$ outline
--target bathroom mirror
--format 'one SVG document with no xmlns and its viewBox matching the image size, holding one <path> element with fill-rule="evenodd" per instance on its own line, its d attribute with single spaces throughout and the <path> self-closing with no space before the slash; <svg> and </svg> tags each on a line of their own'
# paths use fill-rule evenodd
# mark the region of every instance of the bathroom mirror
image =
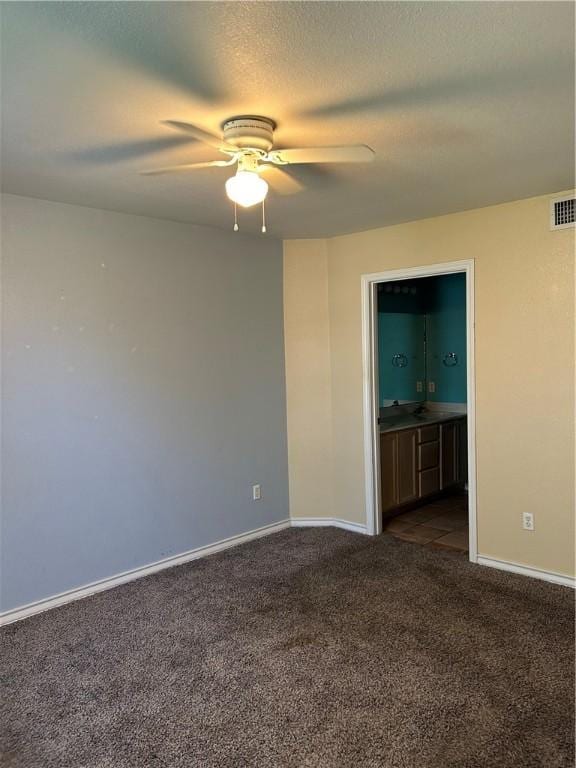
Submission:
<svg viewBox="0 0 576 768">
<path fill-rule="evenodd" d="M 379 406 L 384 408 L 411 403 L 466 403 L 466 304 L 465 277 L 462 273 L 435 277 L 381 283 L 378 288 L 378 346 Z"/>
</svg>

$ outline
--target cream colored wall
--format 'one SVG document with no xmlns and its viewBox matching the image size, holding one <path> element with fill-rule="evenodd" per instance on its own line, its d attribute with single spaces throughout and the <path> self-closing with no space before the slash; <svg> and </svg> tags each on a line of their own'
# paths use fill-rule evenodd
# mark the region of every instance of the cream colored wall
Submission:
<svg viewBox="0 0 576 768">
<path fill-rule="evenodd" d="M 284 309 L 285 325 L 289 330 L 285 337 L 285 349 L 286 363 L 293 375 L 287 377 L 288 443 L 289 447 L 288 458 L 291 515 L 295 517 L 330 517 L 333 504 L 332 420 L 327 265 L 326 241 L 321 240 L 286 241 L 284 248 Z"/>
<path fill-rule="evenodd" d="M 360 276 L 364 273 L 471 258 L 475 259 L 478 525 L 478 548 L 481 555 L 566 574 L 574 574 L 574 230 L 549 231 L 549 196 L 545 196 L 321 241 L 289 241 L 285 243 L 285 345 L 293 351 L 287 359 L 290 486 L 298 489 L 290 504 L 294 515 L 312 514 L 303 501 L 313 492 L 316 499 L 322 497 L 318 482 L 327 481 L 325 516 L 365 523 L 363 446 Z M 311 361 L 300 359 L 294 350 L 305 335 L 303 304 L 314 305 L 316 289 L 322 304 L 326 290 L 315 273 L 316 284 L 309 283 L 308 255 L 321 253 L 325 247 L 327 260 L 329 339 L 322 350 L 320 323 L 314 325 L 315 343 L 324 356 L 329 347 L 330 365 L 322 361 L 323 378 L 329 370 L 331 403 L 325 395 L 325 387 L 308 387 L 304 367 Z M 319 477 L 298 467 L 317 461 L 314 446 L 306 446 L 306 434 L 316 413 L 324 425 L 328 406 L 331 413 L 332 470 Z M 521 528 L 521 513 L 526 510 L 535 514 L 535 532 L 526 532 Z M 291 407 L 295 401 L 307 424 L 303 427 Z"/>
</svg>

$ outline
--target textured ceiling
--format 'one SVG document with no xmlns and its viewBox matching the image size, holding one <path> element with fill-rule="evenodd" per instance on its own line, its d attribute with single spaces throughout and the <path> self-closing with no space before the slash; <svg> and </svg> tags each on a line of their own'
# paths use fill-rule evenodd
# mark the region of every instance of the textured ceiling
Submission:
<svg viewBox="0 0 576 768">
<path fill-rule="evenodd" d="M 277 144 L 284 147 L 366 143 L 378 153 L 373 165 L 301 167 L 294 172 L 307 188 L 295 197 L 268 196 L 269 233 L 284 237 L 319 237 L 361 230 L 570 188 L 574 182 L 574 4 L 566 2 L 255 2 L 68 2 L 9 2 L 2 6 L 2 182 L 7 192 L 230 229 L 233 216 L 223 188 L 230 169 L 209 169 L 186 175 L 142 177 L 139 169 L 215 158 L 214 151 L 158 124 L 163 119 L 188 120 L 215 132 L 226 117 L 244 113 L 268 115 L 278 121 Z M 258 232 L 258 210 L 242 213 L 241 229 Z"/>
</svg>

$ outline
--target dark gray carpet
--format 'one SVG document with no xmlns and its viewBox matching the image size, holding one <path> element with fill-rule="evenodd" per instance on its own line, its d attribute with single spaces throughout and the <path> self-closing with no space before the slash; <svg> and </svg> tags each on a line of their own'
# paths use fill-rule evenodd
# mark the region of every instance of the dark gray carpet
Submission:
<svg viewBox="0 0 576 768">
<path fill-rule="evenodd" d="M 138 581 L 6 627 L 1 633 L 3 765 L 12 768 L 238 768 L 243 766 L 337 768 L 383 766 L 391 768 L 573 768 L 573 594 L 571 590 L 469 564 L 462 555 L 434 551 L 386 536 L 375 539 L 326 528 L 289 530 Z"/>
</svg>

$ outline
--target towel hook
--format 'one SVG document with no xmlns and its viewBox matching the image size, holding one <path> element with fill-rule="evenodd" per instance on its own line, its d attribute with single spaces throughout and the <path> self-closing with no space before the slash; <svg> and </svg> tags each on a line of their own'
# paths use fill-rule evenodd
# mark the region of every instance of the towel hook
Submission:
<svg viewBox="0 0 576 768">
<path fill-rule="evenodd" d="M 401 353 L 398 353 L 393 356 L 392 360 L 392 364 L 394 367 L 401 368 L 408 366 L 408 359 L 406 355 Z"/>
<path fill-rule="evenodd" d="M 454 352 L 449 352 L 444 355 L 443 360 L 443 365 L 447 367 L 453 367 L 458 365 L 458 355 Z"/>
</svg>

